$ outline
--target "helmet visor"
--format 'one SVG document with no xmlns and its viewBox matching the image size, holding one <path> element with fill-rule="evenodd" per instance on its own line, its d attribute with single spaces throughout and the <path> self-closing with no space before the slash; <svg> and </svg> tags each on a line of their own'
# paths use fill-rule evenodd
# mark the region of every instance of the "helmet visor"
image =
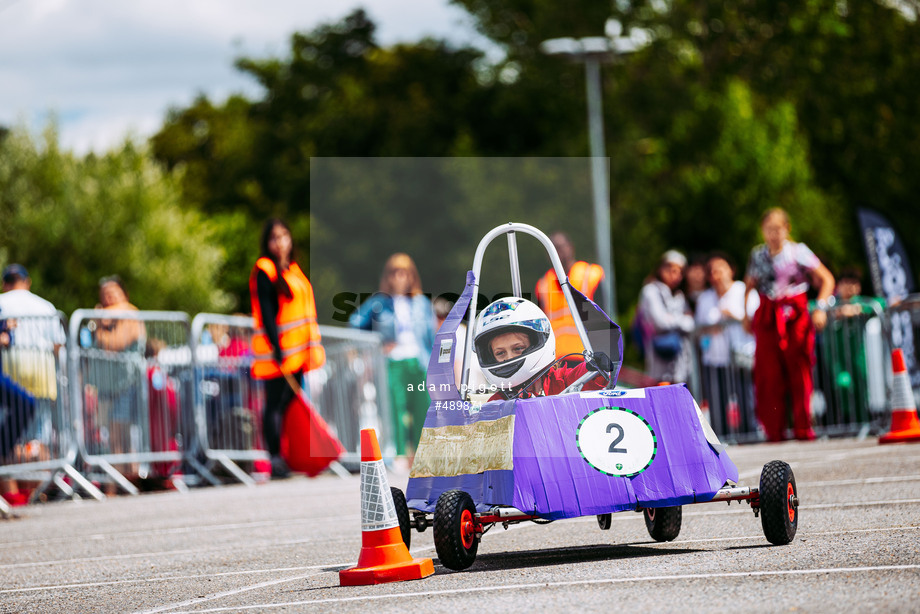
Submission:
<svg viewBox="0 0 920 614">
<path fill-rule="evenodd" d="M 496 337 L 509 333 L 525 333 L 529 340 L 529 345 L 521 354 L 511 359 L 525 356 L 542 348 L 549 336 L 550 328 L 549 320 L 543 319 L 531 319 L 512 323 L 495 329 L 488 334 L 480 337 L 476 342 L 481 367 L 491 367 L 510 360 L 497 361 L 492 353 L 491 343 Z"/>
</svg>

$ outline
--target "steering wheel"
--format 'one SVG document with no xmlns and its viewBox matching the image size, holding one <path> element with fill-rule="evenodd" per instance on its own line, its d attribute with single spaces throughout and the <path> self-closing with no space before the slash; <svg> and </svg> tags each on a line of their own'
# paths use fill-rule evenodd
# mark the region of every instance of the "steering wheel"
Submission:
<svg viewBox="0 0 920 614">
<path fill-rule="evenodd" d="M 607 370 L 601 367 L 611 365 L 608 357 L 602 352 L 598 352 L 585 362 L 590 365 L 593 364 L 598 368 L 594 371 L 589 367 L 586 372 L 574 382 L 565 388 L 560 394 L 564 394 L 581 390 L 584 384 L 593 379 L 599 374 L 604 376 L 609 384 L 611 380 Z M 552 368 L 562 361 L 573 356 L 585 356 L 581 353 L 570 353 L 557 359 L 538 373 L 530 378 L 525 384 L 521 385 L 517 393 L 513 396 L 505 395 L 508 400 L 516 399 L 535 382 L 541 378 Z"/>
</svg>

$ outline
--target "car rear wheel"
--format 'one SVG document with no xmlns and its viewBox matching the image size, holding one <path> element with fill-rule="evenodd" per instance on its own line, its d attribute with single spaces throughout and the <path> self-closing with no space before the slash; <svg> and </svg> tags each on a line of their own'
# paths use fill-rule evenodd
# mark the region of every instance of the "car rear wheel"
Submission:
<svg viewBox="0 0 920 614">
<path fill-rule="evenodd" d="M 677 537 L 680 531 L 682 519 L 682 507 L 676 506 L 677 507 L 645 508 L 643 511 L 646 526 L 650 536 L 655 540 L 660 542 L 671 541 Z"/>
</svg>

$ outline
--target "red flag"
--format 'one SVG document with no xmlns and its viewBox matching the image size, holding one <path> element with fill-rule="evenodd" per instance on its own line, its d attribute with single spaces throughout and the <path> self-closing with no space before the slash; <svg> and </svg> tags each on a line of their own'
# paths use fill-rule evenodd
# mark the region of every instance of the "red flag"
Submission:
<svg viewBox="0 0 920 614">
<path fill-rule="evenodd" d="M 344 447 L 331 431 L 326 423 L 302 394 L 296 394 L 286 410 L 281 437 L 281 455 L 292 471 L 304 473 L 311 477 L 319 474 L 344 453 Z"/>
</svg>

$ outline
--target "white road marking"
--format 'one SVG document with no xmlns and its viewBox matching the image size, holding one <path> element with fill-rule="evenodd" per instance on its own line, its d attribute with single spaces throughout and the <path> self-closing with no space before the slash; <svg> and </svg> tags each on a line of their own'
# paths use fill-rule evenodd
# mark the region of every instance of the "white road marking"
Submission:
<svg viewBox="0 0 920 614">
<path fill-rule="evenodd" d="M 811 459 L 804 457 L 798 460 L 789 460 L 787 455 L 786 460 L 794 470 L 806 467 L 819 467 L 829 465 L 838 465 L 842 461 L 853 461 L 855 456 L 866 456 L 877 452 L 887 450 L 883 445 L 878 447 L 862 448 L 850 450 L 832 451 L 837 453 L 824 456 L 819 459 Z M 739 473 L 739 480 L 749 478 L 761 476 L 762 467 L 745 471 Z M 898 456 L 896 460 L 901 461 L 920 460 L 920 456 L 915 455 L 911 456 Z M 813 456 L 812 452 L 809 456 Z"/>
<path fill-rule="evenodd" d="M 146 538 L 155 535 L 181 534 L 228 530 L 250 529 L 262 527 L 275 527 L 305 524 L 315 524 L 321 522 L 351 522 L 360 523 L 360 514 L 351 515 L 311 518 L 291 519 L 275 521 L 252 521 L 252 522 L 165 528 L 159 529 L 114 532 L 110 533 L 97 533 L 86 535 L 85 539 L 99 540 L 135 536 Z M 73 536 L 50 539 L 27 540 L 16 542 L 5 542 L 5 546 L 21 546 L 73 541 Z"/>
<path fill-rule="evenodd" d="M 902 476 L 894 477 L 888 476 L 864 478 L 810 482 L 797 482 L 797 486 L 819 487 L 829 486 L 852 485 L 887 484 L 889 483 L 915 481 L 920 480 L 920 475 L 912 475 L 910 476 Z"/>
<path fill-rule="evenodd" d="M 151 552 L 117 555 L 108 555 L 104 556 L 33 562 L 0 565 L 0 569 L 5 569 L 35 567 L 50 565 L 65 565 L 98 561 L 121 560 L 136 558 L 146 558 L 167 555 L 171 556 L 179 554 L 190 554 L 198 552 L 212 551 L 217 549 L 187 549 L 185 550 L 177 550 L 162 552 Z M 228 546 L 222 549 L 238 548 L 238 546 Z"/>
<path fill-rule="evenodd" d="M 799 505 L 803 509 L 820 509 L 847 508 L 867 506 L 892 505 L 901 504 L 915 504 L 920 503 L 920 499 L 888 499 L 890 500 L 869 501 L 846 503 L 835 503 L 815 504 Z"/>
<path fill-rule="evenodd" d="M 829 535 L 836 536 L 859 533 L 905 531 L 920 530 L 920 526 L 901 526 L 899 527 L 891 527 L 871 529 L 863 529 L 840 531 L 809 532 L 799 531 L 796 536 L 797 538 Z M 660 545 L 665 546 L 684 544 L 728 541 L 747 540 L 764 540 L 763 534 L 759 534 L 752 536 L 726 537 L 714 538 L 707 538 L 684 540 L 676 540 L 669 542 L 661 542 Z M 653 546 L 659 544 L 649 544 Z"/>
<path fill-rule="evenodd" d="M 884 500 L 814 504 L 800 503 L 800 510 L 818 509 L 849 508 L 854 507 L 920 503 L 920 499 L 888 499 Z M 728 509 L 708 511 L 686 511 L 689 505 L 719 505 L 720 502 L 707 502 L 700 504 L 691 504 L 684 507 L 683 517 L 711 516 L 741 514 L 752 514 L 751 508 L 743 502 L 739 504 L 733 501 L 731 505 L 722 502 Z M 638 521 L 643 520 L 643 514 L 620 512 L 612 514 L 612 521 Z M 594 515 L 570 519 L 565 519 L 561 521 L 576 523 L 596 523 Z M 526 523 L 518 526 L 535 526 Z"/>
<path fill-rule="evenodd" d="M 814 447 L 806 446 L 796 450 L 777 447 L 772 457 L 789 462 L 790 460 L 801 461 L 813 459 L 817 454 L 824 458 L 830 458 L 830 454 L 838 458 L 851 458 L 857 455 L 870 455 L 891 449 L 885 446 L 875 445 L 869 445 L 854 447 L 824 447 L 819 445 Z M 749 460 L 753 457 L 763 457 L 767 447 L 758 448 L 747 446 L 742 447 L 731 447 L 727 450 L 730 457 L 743 457 Z"/>
<path fill-rule="evenodd" d="M 0 594 L 34 592 L 46 590 L 55 591 L 64 589 L 85 588 L 130 584 L 135 584 L 233 576 L 253 574 L 276 573 L 322 569 L 330 571 L 351 567 L 354 563 L 332 563 L 301 567 L 259 569 L 209 574 L 200 574 L 177 576 L 166 576 L 115 581 L 64 584 L 0 590 Z M 798 537 L 812 537 L 826 535 L 840 536 L 850 534 L 920 530 L 920 526 L 899 526 L 882 528 L 816 532 L 799 532 Z M 746 536 L 677 540 L 659 545 L 666 546 L 695 543 L 753 540 L 763 540 L 762 534 Z M 434 550 L 434 546 L 413 547 L 410 552 L 415 555 Z M 513 525 L 509 530 L 533 525 L 529 524 Z M 647 544 L 653 547 L 658 544 Z"/>
<path fill-rule="evenodd" d="M 136 612 L 135 614 L 154 614 L 171 610 L 175 608 L 183 607 L 197 604 L 243 593 L 279 584 L 300 580 L 319 575 L 323 573 L 329 573 L 326 571 L 313 573 L 264 582 L 217 593 L 162 606 L 153 609 Z M 320 566 L 324 568 L 331 567 L 340 567 L 345 568 L 353 566 L 351 565 L 336 565 L 332 566 Z M 412 550 L 425 550 L 432 549 L 432 546 Z"/>
<path fill-rule="evenodd" d="M 286 578 L 268 581 L 222 592 L 165 605 L 148 610 L 137 612 L 134 614 L 155 614 L 159 612 L 163 612 L 180 607 L 195 605 L 200 603 L 234 595 L 284 583 L 305 579 L 319 574 L 317 573 L 310 573 Z"/>
<path fill-rule="evenodd" d="M 787 576 L 848 573 L 882 572 L 920 570 L 920 565 L 892 565 L 890 566 L 876 566 L 768 571 L 733 572 L 719 573 L 667 575 L 624 578 L 613 578 L 485 586 L 438 590 L 320 599 L 289 602 L 227 607 L 183 612 L 178 611 L 171 614 L 198 614 L 213 612 L 252 610 L 338 603 L 446 595 L 516 590 L 541 589 L 560 587 L 664 581 L 672 581 Z"/>
<path fill-rule="evenodd" d="M 0 565 L 0 569 L 6 569 L 93 562 L 161 556 L 168 556 L 209 552 L 239 548 L 238 544 L 220 547 L 203 549 L 203 548 L 118 555 L 109 555 L 93 557 Z M 920 499 L 887 499 L 885 500 L 816 504 L 803 503 L 799 507 L 804 510 L 819 509 L 839 509 L 870 506 L 915 504 L 920 503 Z M 684 514 L 689 517 L 733 514 L 752 513 L 750 509 L 742 504 L 736 508 L 718 511 L 696 512 L 688 512 Z M 305 539 L 259 545 L 259 547 L 280 547 L 304 543 Z M 642 515 L 625 513 L 618 513 L 613 515 L 614 520 L 642 519 Z M 596 522 L 594 517 L 583 517 L 571 520 L 577 522 Z M 521 528 L 528 526 L 537 526 L 530 523 L 523 523 L 515 526 Z"/>
<path fill-rule="evenodd" d="M 888 499 L 883 500 L 852 502 L 844 502 L 820 503 L 810 504 L 801 502 L 799 508 L 804 510 L 846 508 L 869 506 L 894 505 L 899 504 L 915 504 L 920 503 L 920 499 Z M 743 506 L 739 506 L 738 508 L 720 511 L 698 512 L 693 512 L 685 513 L 684 516 L 702 516 L 728 514 L 752 513 L 749 507 Z"/>
<path fill-rule="evenodd" d="M 26 588 L 0 590 L 0 594 L 32 592 L 47 590 L 57 590 L 75 588 L 90 588 L 94 587 L 159 582 L 165 582 L 179 580 L 187 580 L 205 578 L 213 578 L 253 574 L 279 573 L 320 569 L 345 568 L 352 566 L 352 564 L 339 563 L 335 564 L 298 567 L 249 570 L 208 574 L 200 574 L 177 576 L 165 576 L 114 581 L 77 583 L 69 584 L 39 586 Z"/>
<path fill-rule="evenodd" d="M 229 550 L 236 550 L 244 546 L 238 544 L 231 544 L 222 546 L 164 551 L 114 555 L 106 555 L 90 557 L 45 561 L 37 561 L 24 563 L 0 564 L 0 569 L 39 567 L 50 565 L 68 565 L 84 563 L 157 557 L 169 557 L 186 554 L 196 554 Z M 249 548 L 278 548 L 302 544 L 306 542 L 315 543 L 330 541 L 339 541 L 339 538 L 324 540 L 306 540 L 302 539 L 285 541 L 277 541 L 262 543 L 251 543 L 245 545 Z"/>
</svg>

